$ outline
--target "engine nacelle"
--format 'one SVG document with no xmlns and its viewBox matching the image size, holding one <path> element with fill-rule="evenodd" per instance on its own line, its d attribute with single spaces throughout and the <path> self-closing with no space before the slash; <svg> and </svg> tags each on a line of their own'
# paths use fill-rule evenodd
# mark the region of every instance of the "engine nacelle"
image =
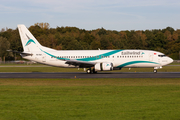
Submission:
<svg viewBox="0 0 180 120">
<path fill-rule="evenodd" d="M 96 72 L 97 71 L 106 71 L 113 70 L 113 63 L 99 63 L 95 64 L 94 68 Z"/>
</svg>

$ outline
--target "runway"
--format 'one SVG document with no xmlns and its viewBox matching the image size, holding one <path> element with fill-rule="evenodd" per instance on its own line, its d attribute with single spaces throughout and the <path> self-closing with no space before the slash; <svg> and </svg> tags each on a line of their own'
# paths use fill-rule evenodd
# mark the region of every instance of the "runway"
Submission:
<svg viewBox="0 0 180 120">
<path fill-rule="evenodd" d="M 52 73 L 34 72 L 30 73 L 0 73 L 0 78 L 180 78 L 180 72 L 160 72 L 156 73 L 148 72 L 140 72 L 136 73 L 124 72 L 102 72 L 95 74 L 89 74 L 82 72 L 66 72 Z"/>
</svg>

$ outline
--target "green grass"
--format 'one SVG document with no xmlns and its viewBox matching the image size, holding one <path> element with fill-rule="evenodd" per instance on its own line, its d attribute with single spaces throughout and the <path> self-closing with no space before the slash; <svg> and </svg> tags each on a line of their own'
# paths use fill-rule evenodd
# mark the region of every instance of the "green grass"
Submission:
<svg viewBox="0 0 180 120">
<path fill-rule="evenodd" d="M 153 120 L 180 120 L 180 79 L 135 79 L 131 79 L 0 79 L 0 120 L 51 120 L 49 119 L 58 120 L 118 120 L 122 119 L 137 120 L 146 119 Z"/>
<path fill-rule="evenodd" d="M 33 66 L 35 65 L 31 65 L 25 66 L 17 65 L 15 66 L 0 66 L 0 72 L 84 72 L 84 69 L 80 68 L 78 71 L 78 68 L 67 68 L 51 67 L 42 65 L 38 66 L 38 65 Z M 108 71 L 106 72 L 153 72 L 153 68 L 131 68 L 129 71 L 129 68 L 122 68 L 122 70 L 118 70 Z M 180 72 L 180 66 L 165 66 L 161 69 L 158 69 L 158 72 Z"/>
<path fill-rule="evenodd" d="M 84 69 L 80 68 L 78 71 L 78 68 L 65 68 L 53 67 L 41 64 L 37 64 L 39 63 L 35 64 L 28 64 L 30 65 L 24 64 L 0 64 L 0 72 L 85 72 Z M 163 68 L 162 69 L 158 69 L 158 72 L 180 72 L 180 62 L 175 61 L 169 65 L 173 65 L 171 66 L 163 66 Z M 129 68 L 122 68 L 122 70 L 104 71 L 107 72 L 153 72 L 153 68 L 131 68 L 129 71 Z"/>
</svg>

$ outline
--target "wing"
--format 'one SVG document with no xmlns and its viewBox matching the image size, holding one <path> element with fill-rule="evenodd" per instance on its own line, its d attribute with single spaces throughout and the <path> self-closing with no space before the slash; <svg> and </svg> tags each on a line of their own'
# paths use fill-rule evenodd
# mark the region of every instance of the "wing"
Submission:
<svg viewBox="0 0 180 120">
<path fill-rule="evenodd" d="M 64 60 L 66 61 L 65 64 L 67 64 L 77 66 L 80 68 L 88 68 L 92 67 L 97 63 L 91 62 L 87 62 L 74 60 Z"/>
</svg>

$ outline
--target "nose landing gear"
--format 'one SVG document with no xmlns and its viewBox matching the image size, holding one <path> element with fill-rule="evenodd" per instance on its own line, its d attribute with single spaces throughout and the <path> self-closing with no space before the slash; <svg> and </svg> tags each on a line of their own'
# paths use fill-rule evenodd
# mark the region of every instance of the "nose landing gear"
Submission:
<svg viewBox="0 0 180 120">
<path fill-rule="evenodd" d="M 157 69 L 153 69 L 155 70 L 152 72 L 157 73 Z"/>
<path fill-rule="evenodd" d="M 157 67 L 154 67 L 154 68 L 153 72 L 156 73 L 157 73 L 157 69 L 161 69 L 163 67 L 161 66 Z"/>
</svg>

